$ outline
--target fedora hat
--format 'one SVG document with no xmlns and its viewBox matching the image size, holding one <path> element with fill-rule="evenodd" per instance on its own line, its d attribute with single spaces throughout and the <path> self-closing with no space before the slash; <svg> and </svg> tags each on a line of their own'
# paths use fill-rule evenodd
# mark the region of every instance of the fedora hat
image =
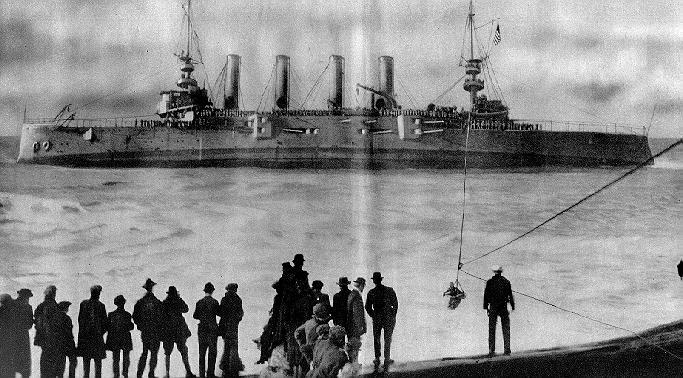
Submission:
<svg viewBox="0 0 683 378">
<path fill-rule="evenodd" d="M 172 296 L 179 296 L 179 293 L 176 287 L 174 286 L 169 286 L 167 293 L 168 294 Z"/>
<path fill-rule="evenodd" d="M 207 282 L 204 287 L 204 290 L 202 290 L 206 293 L 212 293 L 215 291 L 215 287 L 214 286 L 211 282 Z"/>
<path fill-rule="evenodd" d="M 383 278 L 380 272 L 374 272 L 372 276 L 372 281 L 375 282 L 381 282 Z"/>
<path fill-rule="evenodd" d="M 495 272 L 502 273 L 503 271 L 503 267 L 501 266 L 495 266 L 491 268 L 493 272 Z"/>
<path fill-rule="evenodd" d="M 149 278 L 147 278 L 147 279 L 143 286 L 141 287 L 146 289 L 149 290 L 150 290 L 157 284 Z"/>
<path fill-rule="evenodd" d="M 337 283 L 337 285 L 342 286 L 348 286 L 350 283 L 349 279 L 346 277 L 340 277 Z"/>
<path fill-rule="evenodd" d="M 303 254 L 295 254 L 294 258 L 293 258 L 292 262 L 296 263 L 299 262 L 304 262 L 305 260 Z"/>
<path fill-rule="evenodd" d="M 366 280 L 362 277 L 357 277 L 359 278 L 355 278 L 357 279 L 353 281 L 355 283 L 364 285 L 366 284 Z"/>
</svg>

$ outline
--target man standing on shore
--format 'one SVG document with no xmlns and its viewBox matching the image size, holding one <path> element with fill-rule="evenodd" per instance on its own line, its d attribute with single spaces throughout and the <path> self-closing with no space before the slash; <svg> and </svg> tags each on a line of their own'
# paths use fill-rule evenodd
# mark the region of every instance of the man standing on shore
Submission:
<svg viewBox="0 0 683 378">
<path fill-rule="evenodd" d="M 348 327 L 347 322 L 348 297 L 350 293 L 348 286 L 350 283 L 347 277 L 340 277 L 337 284 L 341 290 L 333 295 L 332 314 L 333 321 L 334 325 L 344 327 L 345 331 Z"/>
<path fill-rule="evenodd" d="M 150 356 L 148 377 L 153 378 L 156 366 L 161 339 L 162 303 L 153 293 L 153 287 L 157 284 L 148 278 L 142 287 L 146 290 L 146 294 L 136 302 L 132 316 L 134 321 L 141 333 L 143 349 L 138 363 L 137 378 L 141 378 L 146 366 L 148 351 Z"/>
<path fill-rule="evenodd" d="M 31 351 L 29 331 L 33 326 L 33 309 L 28 300 L 33 296 L 32 291 L 26 288 L 22 288 L 17 292 L 18 296 L 14 303 L 15 321 L 16 331 L 15 335 L 14 366 L 15 372 L 20 373 L 23 378 L 28 378 L 31 374 Z"/>
<path fill-rule="evenodd" d="M 398 309 L 398 302 L 395 292 L 391 287 L 385 286 L 381 283 L 383 278 L 380 272 L 374 272 L 372 278 L 375 287 L 368 292 L 365 308 L 369 315 L 373 321 L 373 333 L 375 357 L 374 364 L 376 369 L 379 367 L 381 354 L 381 338 L 382 329 L 384 332 L 384 370 L 387 371 L 388 366 L 394 362 L 390 357 L 391 342 L 396 320 L 396 316 Z"/>
<path fill-rule="evenodd" d="M 229 283 L 226 287 L 226 292 L 220 303 L 220 316 L 219 329 L 224 340 L 224 349 L 220 364 L 220 367 L 223 372 L 223 377 L 236 377 L 244 368 L 238 353 L 238 326 L 244 315 L 241 299 L 237 293 L 238 283 Z"/>
<path fill-rule="evenodd" d="M 485 290 L 483 307 L 487 312 L 489 319 L 489 357 L 495 356 L 495 335 L 497 320 L 500 316 L 504 342 L 504 354 L 508 356 L 511 352 L 510 345 L 510 325 L 509 314 L 507 304 L 509 301 L 512 312 L 515 308 L 515 305 L 510 283 L 502 274 L 503 268 L 499 266 L 492 269 L 494 273 L 493 277 L 487 281 Z"/>
<path fill-rule="evenodd" d="M 365 278 L 359 277 L 353 281 L 353 288 L 348 297 L 347 320 L 348 327 L 346 331 L 348 340 L 346 346 L 347 351 L 349 358 L 349 362 L 354 363 L 358 363 L 358 357 L 361 346 L 361 336 L 366 333 L 366 324 L 362 294 L 366 283 Z"/>
<path fill-rule="evenodd" d="M 197 302 L 193 317 L 199 321 L 198 328 L 199 358 L 199 374 L 200 378 L 215 378 L 215 366 L 217 355 L 217 348 L 218 326 L 216 318 L 220 310 L 219 302 L 211 296 L 215 289 L 214 285 L 210 282 L 205 284 L 204 290 L 205 296 Z M 208 367 L 205 363 L 207 351 L 208 349 Z"/>
</svg>

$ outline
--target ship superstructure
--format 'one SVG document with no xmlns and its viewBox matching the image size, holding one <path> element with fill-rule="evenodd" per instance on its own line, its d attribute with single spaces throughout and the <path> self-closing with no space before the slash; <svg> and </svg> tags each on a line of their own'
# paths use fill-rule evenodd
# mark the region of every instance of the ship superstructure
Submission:
<svg viewBox="0 0 683 378">
<path fill-rule="evenodd" d="M 273 88 L 273 109 L 269 111 L 240 110 L 240 67 L 243 62 L 239 55 L 229 54 L 219 77 L 222 90 L 218 99 L 211 99 L 206 89 L 200 87 L 193 75 L 196 62 L 191 55 L 190 2 L 187 9 L 188 35 L 186 49 L 177 55 L 181 65 L 177 89 L 162 91 L 155 118 L 78 119 L 74 116 L 24 121 L 18 162 L 79 166 L 193 166 L 200 165 L 337 168 L 341 167 L 398 168 L 409 167 L 452 168 L 462 166 L 467 152 L 468 166 L 491 167 L 558 165 L 581 166 L 612 165 L 634 165 L 648 160 L 651 156 L 646 136 L 633 129 L 618 129 L 616 125 L 592 124 L 581 122 L 533 121 L 513 120 L 508 117 L 508 108 L 501 100 L 488 98 L 480 93 L 486 84 L 480 76 L 485 59 L 476 55 L 475 44 L 474 8 L 471 0 L 467 21 L 469 47 L 464 62 L 464 80 L 462 88 L 470 94 L 469 109 L 429 104 L 425 109 L 405 109 L 398 103 L 394 90 L 394 58 L 382 55 L 377 61 L 379 74 L 375 87 L 358 83 L 355 88 L 369 92 L 371 100 L 366 108 L 351 109 L 344 105 L 345 59 L 339 55 L 330 56 L 330 75 L 327 108 L 315 110 L 291 109 L 290 104 L 291 59 L 285 55 L 275 56 Z"/>
</svg>

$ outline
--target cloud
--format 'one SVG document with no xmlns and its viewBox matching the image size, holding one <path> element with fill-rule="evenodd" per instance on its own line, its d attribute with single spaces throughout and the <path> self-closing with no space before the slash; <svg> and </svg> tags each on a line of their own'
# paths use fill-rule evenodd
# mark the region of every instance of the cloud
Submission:
<svg viewBox="0 0 683 378">
<path fill-rule="evenodd" d="M 586 99 L 590 102 L 606 103 L 612 100 L 619 95 L 625 92 L 627 86 L 622 83 L 603 83 L 592 81 L 591 83 L 574 85 L 570 90 L 575 96 Z"/>
<path fill-rule="evenodd" d="M 11 18 L 9 20 L 0 22 L 0 65 L 6 67 L 18 64 L 23 64 L 43 60 L 50 54 L 51 48 L 51 37 L 40 32 L 34 28 L 34 24 L 31 21 L 23 19 Z"/>
</svg>

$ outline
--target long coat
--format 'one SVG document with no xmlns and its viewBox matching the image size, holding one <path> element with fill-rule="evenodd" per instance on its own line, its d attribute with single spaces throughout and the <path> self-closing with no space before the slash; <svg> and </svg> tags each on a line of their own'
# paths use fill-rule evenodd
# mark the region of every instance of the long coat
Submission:
<svg viewBox="0 0 683 378">
<path fill-rule="evenodd" d="M 361 293 L 356 290 L 352 290 L 348 297 L 347 316 L 347 324 L 348 328 L 346 329 L 348 337 L 358 337 L 366 333 L 367 330 L 362 296 Z"/>
<path fill-rule="evenodd" d="M 153 293 L 149 292 L 136 302 L 132 316 L 133 320 L 137 327 L 141 332 L 141 337 L 143 344 L 148 343 L 154 343 L 161 340 L 162 322 L 162 303 Z"/>
<path fill-rule="evenodd" d="M 191 334 L 188 326 L 184 318 L 183 314 L 189 311 L 187 304 L 179 297 L 174 297 L 168 296 L 162 303 L 163 314 L 164 320 L 163 325 L 162 340 L 168 341 L 179 342 L 188 338 Z"/>
<path fill-rule="evenodd" d="M 85 358 L 102 359 L 106 358 L 106 350 L 103 336 L 107 332 L 108 326 L 108 320 L 105 305 L 97 299 L 92 298 L 81 302 L 78 317 L 79 330 L 78 335 L 78 344 L 77 351 L 78 355 Z"/>
<path fill-rule="evenodd" d="M 52 317 L 53 314 L 58 311 L 56 299 L 52 298 L 47 298 L 36 307 L 34 314 L 34 322 L 36 330 L 34 341 L 34 345 L 42 347 L 44 344 L 46 328 L 47 328 L 47 319 Z"/>
<path fill-rule="evenodd" d="M 220 314 L 219 331 L 222 337 L 226 339 L 238 339 L 238 326 L 244 315 L 241 299 L 237 293 L 233 291 L 226 291 L 225 295 L 222 299 L 220 305 Z"/>
<path fill-rule="evenodd" d="M 13 323 L 16 328 L 14 338 L 15 345 L 14 358 L 14 365 L 15 371 L 25 373 L 30 376 L 31 370 L 31 349 L 29 331 L 33 326 L 33 310 L 30 304 L 21 300 L 17 300 L 14 302 Z"/>
<path fill-rule="evenodd" d="M 342 289 L 338 292 L 333 295 L 333 300 L 332 313 L 333 321 L 334 325 L 341 326 L 346 329 L 348 327 L 347 323 L 348 301 L 348 297 L 351 291 L 346 287 L 342 287 Z"/>
<path fill-rule="evenodd" d="M 121 308 L 118 308 L 114 311 L 110 312 L 108 318 L 109 324 L 109 328 L 107 336 L 106 347 L 107 350 L 116 351 L 121 350 L 128 351 L 132 350 L 132 339 L 130 331 L 134 329 L 134 325 L 132 321 L 132 317 L 130 313 Z"/>
</svg>

